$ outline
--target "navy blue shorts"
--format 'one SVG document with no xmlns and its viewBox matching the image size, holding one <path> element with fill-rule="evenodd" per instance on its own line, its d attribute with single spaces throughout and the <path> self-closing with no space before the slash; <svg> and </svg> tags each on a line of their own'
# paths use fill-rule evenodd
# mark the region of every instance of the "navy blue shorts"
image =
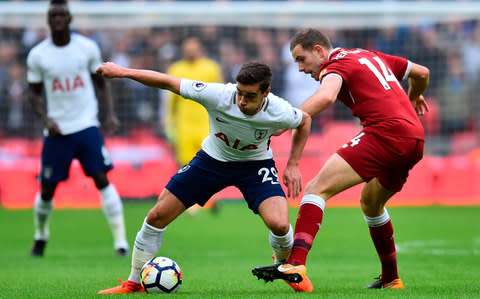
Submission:
<svg viewBox="0 0 480 299">
<path fill-rule="evenodd" d="M 196 203 L 202 206 L 216 193 L 229 186 L 235 186 L 241 191 L 250 209 L 257 215 L 259 205 L 266 199 L 273 196 L 285 196 L 278 179 L 278 173 L 273 159 L 255 161 L 237 162 L 224 162 L 214 159 L 208 155 L 201 149 L 192 160 L 172 177 L 166 187 L 171 192 L 188 208 Z"/>
<path fill-rule="evenodd" d="M 67 179 L 71 163 L 74 158 L 78 159 L 82 167 L 84 172 L 88 177 L 100 172 L 106 172 L 112 169 L 113 165 L 108 153 L 104 145 L 103 138 L 97 127 L 91 127 L 76 133 L 54 137 L 45 136 L 42 152 L 42 157 L 41 174 L 40 179 L 42 183 L 56 183 Z"/>
</svg>

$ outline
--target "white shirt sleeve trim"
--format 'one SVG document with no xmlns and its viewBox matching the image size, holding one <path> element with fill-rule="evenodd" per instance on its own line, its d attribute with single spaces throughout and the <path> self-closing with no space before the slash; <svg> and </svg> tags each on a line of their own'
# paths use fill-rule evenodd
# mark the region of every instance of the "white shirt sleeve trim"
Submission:
<svg viewBox="0 0 480 299">
<path fill-rule="evenodd" d="M 322 78 L 322 81 L 326 78 L 330 76 L 336 76 L 342 80 L 343 83 L 343 79 L 342 76 L 336 73 L 330 73 L 328 74 Z"/>
<path fill-rule="evenodd" d="M 402 79 L 402 80 L 406 80 L 408 77 L 412 67 L 412 65 L 411 61 L 408 60 L 408 62 L 406 70 L 404 75 Z"/>
</svg>

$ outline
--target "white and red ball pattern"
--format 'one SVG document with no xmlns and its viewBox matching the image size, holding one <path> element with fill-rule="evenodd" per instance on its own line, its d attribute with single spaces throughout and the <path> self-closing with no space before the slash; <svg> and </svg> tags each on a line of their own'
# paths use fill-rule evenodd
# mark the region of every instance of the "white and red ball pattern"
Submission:
<svg viewBox="0 0 480 299">
<path fill-rule="evenodd" d="M 180 268 L 176 262 L 169 258 L 165 257 L 155 257 L 145 263 L 141 270 L 141 284 L 147 293 L 173 293 L 177 291 L 182 281 L 182 273 Z"/>
</svg>

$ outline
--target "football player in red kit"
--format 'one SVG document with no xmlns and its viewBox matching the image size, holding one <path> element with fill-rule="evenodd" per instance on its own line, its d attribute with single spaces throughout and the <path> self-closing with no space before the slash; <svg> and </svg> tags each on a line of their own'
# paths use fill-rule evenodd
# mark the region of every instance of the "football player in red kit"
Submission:
<svg viewBox="0 0 480 299">
<path fill-rule="evenodd" d="M 258 267 L 252 270 L 253 274 L 267 281 L 275 279 L 284 279 L 297 292 L 313 292 L 313 285 L 306 275 L 306 259 L 322 220 L 326 201 L 342 191 L 360 183 L 364 183 L 360 198 L 360 204 L 381 264 L 381 276 L 366 288 L 380 288 L 403 289 L 404 285 L 398 274 L 392 223 L 385 207 L 386 202 L 397 192 L 401 190 L 407 178 L 409 170 L 423 157 L 424 131 L 418 116 L 428 111 L 428 106 L 422 94 L 428 86 L 429 78 L 429 69 L 401 57 L 389 55 L 379 52 L 360 49 L 333 48 L 328 38 L 317 29 L 304 29 L 297 33 L 292 40 L 290 50 L 301 72 L 309 74 L 321 84 L 317 92 L 304 102 L 299 108 L 314 117 L 330 106 L 338 99 L 351 109 L 352 115 L 359 118 L 364 129 L 343 145 L 330 157 L 317 175 L 307 184 L 296 221 L 293 250 L 286 262 L 269 266 Z M 409 87 L 406 93 L 399 80 L 409 79 Z"/>
</svg>

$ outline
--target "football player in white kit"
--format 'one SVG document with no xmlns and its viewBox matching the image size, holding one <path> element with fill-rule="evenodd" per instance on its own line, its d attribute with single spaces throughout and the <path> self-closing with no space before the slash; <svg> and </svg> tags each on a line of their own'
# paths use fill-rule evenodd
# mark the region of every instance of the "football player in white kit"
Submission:
<svg viewBox="0 0 480 299">
<path fill-rule="evenodd" d="M 157 253 L 162 244 L 164 232 L 168 224 L 189 207 L 196 203 L 203 206 L 209 198 L 217 192 L 229 186 L 235 186 L 241 191 L 250 209 L 261 217 L 269 230 L 269 241 L 277 260 L 287 259 L 293 244 L 293 233 L 288 217 L 288 203 L 279 182 L 271 148 L 269 146 L 271 136 L 286 129 L 294 129 L 290 154 L 284 174 L 283 180 L 288 190 L 288 196 L 297 197 L 302 188 L 301 176 L 298 164 L 310 131 L 311 119 L 309 115 L 292 106 L 286 101 L 270 93 L 271 71 L 267 65 L 256 62 L 250 62 L 243 65 L 236 78 L 237 84 L 207 83 L 180 78 L 152 71 L 124 68 L 109 62 L 102 65 L 97 72 L 107 78 L 129 78 L 150 86 L 165 89 L 202 104 L 209 113 L 210 133 L 203 141 L 202 148 L 191 161 L 174 175 L 160 195 L 156 204 L 149 212 L 137 236 L 133 247 L 131 272 L 127 280 L 119 286 L 99 291 L 100 294 L 143 292 L 140 282 L 140 271 L 142 266 Z"/>
<path fill-rule="evenodd" d="M 113 184 L 109 182 L 106 173 L 114 167 L 104 145 L 103 138 L 99 130 L 98 105 L 94 87 L 96 85 L 100 99 L 106 111 L 106 128 L 114 131 L 118 126 L 118 121 L 114 113 L 110 95 L 104 78 L 95 73 L 96 69 L 102 62 L 99 48 L 94 41 L 70 31 L 71 16 L 66 1 L 51 0 L 48 12 L 48 20 L 51 36 L 41 42 L 30 51 L 27 58 L 29 90 L 29 98 L 33 109 L 45 125 L 45 135 L 43 147 L 40 179 L 41 183 L 41 191 L 36 196 L 34 206 L 34 216 L 35 228 L 34 245 L 31 251 L 31 256 L 43 256 L 46 243 L 49 238 L 49 218 L 53 209 L 52 200 L 58 183 L 67 179 L 71 163 L 74 158 L 78 159 L 86 175 L 92 178 L 101 195 L 103 211 L 111 228 L 114 240 L 114 247 L 117 255 L 124 256 L 128 254 L 122 202 Z M 41 96 L 45 93 L 46 104 Z"/>
</svg>

